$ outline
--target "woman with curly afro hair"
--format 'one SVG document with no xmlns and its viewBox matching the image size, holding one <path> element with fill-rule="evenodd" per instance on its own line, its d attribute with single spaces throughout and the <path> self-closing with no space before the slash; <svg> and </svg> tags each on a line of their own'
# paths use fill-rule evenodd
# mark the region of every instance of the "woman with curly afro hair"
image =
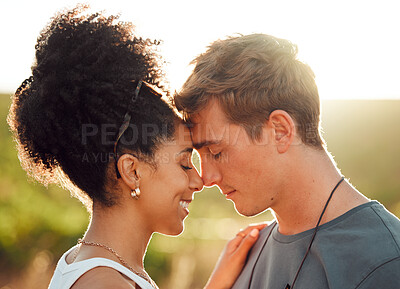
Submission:
<svg viewBox="0 0 400 289">
<path fill-rule="evenodd" d="M 84 15 L 87 6 L 78 6 L 72 10 L 58 13 L 41 33 L 36 44 L 36 58 L 32 70 L 32 75 L 16 90 L 8 118 L 8 122 L 16 140 L 21 164 L 28 173 L 43 184 L 56 183 L 68 189 L 86 205 L 91 215 L 91 221 L 83 238 L 62 256 L 58 263 L 49 288 L 137 288 L 148 289 L 157 287 L 144 269 L 143 262 L 148 242 L 154 232 L 176 236 L 182 232 L 184 220 L 189 212 L 187 208 L 193 198 L 194 192 L 202 189 L 203 183 L 191 161 L 192 146 L 189 130 L 161 96 L 168 94 L 163 82 L 163 74 L 160 68 L 160 59 L 154 51 L 158 43 L 135 36 L 132 23 L 116 22 L 117 16 L 106 17 L 101 13 Z M 248 251 L 257 238 L 259 226 L 246 228 L 228 243 L 206 288 L 230 288 L 242 268 Z"/>
</svg>

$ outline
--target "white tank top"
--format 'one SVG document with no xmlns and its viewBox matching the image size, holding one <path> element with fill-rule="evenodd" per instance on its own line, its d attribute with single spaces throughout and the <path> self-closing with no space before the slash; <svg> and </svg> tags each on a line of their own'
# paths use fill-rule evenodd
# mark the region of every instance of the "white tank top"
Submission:
<svg viewBox="0 0 400 289">
<path fill-rule="evenodd" d="M 139 276 L 120 264 L 114 261 L 104 258 L 93 258 L 69 264 L 67 264 L 66 260 L 66 256 L 76 248 L 75 246 L 62 255 L 58 263 L 49 286 L 48 289 L 68 289 L 84 274 L 88 271 L 94 268 L 99 266 L 112 268 L 118 271 L 135 282 L 140 288 L 145 289 L 156 289 L 151 285 L 146 280 Z"/>
</svg>

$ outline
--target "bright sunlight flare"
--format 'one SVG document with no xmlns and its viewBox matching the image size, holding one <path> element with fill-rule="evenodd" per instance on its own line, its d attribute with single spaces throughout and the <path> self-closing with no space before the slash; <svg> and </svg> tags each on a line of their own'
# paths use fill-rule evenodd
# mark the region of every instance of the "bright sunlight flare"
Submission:
<svg viewBox="0 0 400 289">
<path fill-rule="evenodd" d="M 132 21 L 135 25 L 139 35 L 163 40 L 161 51 L 168 63 L 167 72 L 173 89 L 178 89 L 190 73 L 189 63 L 197 54 L 201 53 L 210 42 L 228 35 L 255 33 L 264 33 L 291 40 L 299 46 L 299 57 L 311 66 L 315 73 L 320 92 L 321 98 L 400 98 L 399 76 L 400 58 L 398 51 L 400 44 L 399 32 L 400 20 L 397 14 L 398 6 L 397 1 L 358 1 L 320 1 L 316 0 L 300 1 L 257 1 L 253 0 L 243 1 L 154 1 L 148 2 L 142 1 L 104 0 L 86 1 L 95 10 L 105 10 L 111 13 L 121 13 L 123 20 Z M 0 5 L 4 15 L 0 20 L 2 40 L 0 54 L 2 67 L 0 81 L 0 91 L 13 92 L 25 78 L 29 77 L 31 65 L 34 57 L 34 48 L 36 37 L 52 15 L 61 8 L 74 6 L 76 1 L 63 0 L 59 1 L 42 0 L 32 1 L 2 1 Z"/>
</svg>

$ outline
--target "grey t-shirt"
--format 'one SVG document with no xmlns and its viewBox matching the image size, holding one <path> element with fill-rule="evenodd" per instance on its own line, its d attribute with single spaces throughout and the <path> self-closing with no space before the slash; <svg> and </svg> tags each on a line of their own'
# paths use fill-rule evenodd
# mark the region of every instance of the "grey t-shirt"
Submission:
<svg viewBox="0 0 400 289">
<path fill-rule="evenodd" d="M 378 201 L 372 201 L 354 208 L 341 216 L 320 226 L 310 252 L 307 257 L 293 289 L 400 289 L 400 223 L 399 219 L 386 210 Z M 313 229 L 294 235 L 283 235 L 278 232 L 278 226 L 271 225 L 261 231 L 260 236 L 249 255 L 247 263 L 232 289 L 284 289 L 288 283 L 291 285 L 312 237 Z M 268 238 L 270 230 L 272 234 Z"/>
</svg>

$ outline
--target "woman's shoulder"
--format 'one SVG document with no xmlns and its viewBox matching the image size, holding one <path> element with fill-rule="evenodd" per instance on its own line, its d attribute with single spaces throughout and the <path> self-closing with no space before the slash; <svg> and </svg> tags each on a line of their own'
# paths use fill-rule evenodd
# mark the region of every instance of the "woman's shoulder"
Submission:
<svg viewBox="0 0 400 289">
<path fill-rule="evenodd" d="M 106 267 L 97 267 L 90 270 L 81 276 L 74 284 L 70 289 L 85 289 L 89 288 L 94 289 L 111 289 L 109 288 L 118 289 L 135 289 L 135 282 L 125 276 L 116 270 L 112 268 Z"/>
</svg>

